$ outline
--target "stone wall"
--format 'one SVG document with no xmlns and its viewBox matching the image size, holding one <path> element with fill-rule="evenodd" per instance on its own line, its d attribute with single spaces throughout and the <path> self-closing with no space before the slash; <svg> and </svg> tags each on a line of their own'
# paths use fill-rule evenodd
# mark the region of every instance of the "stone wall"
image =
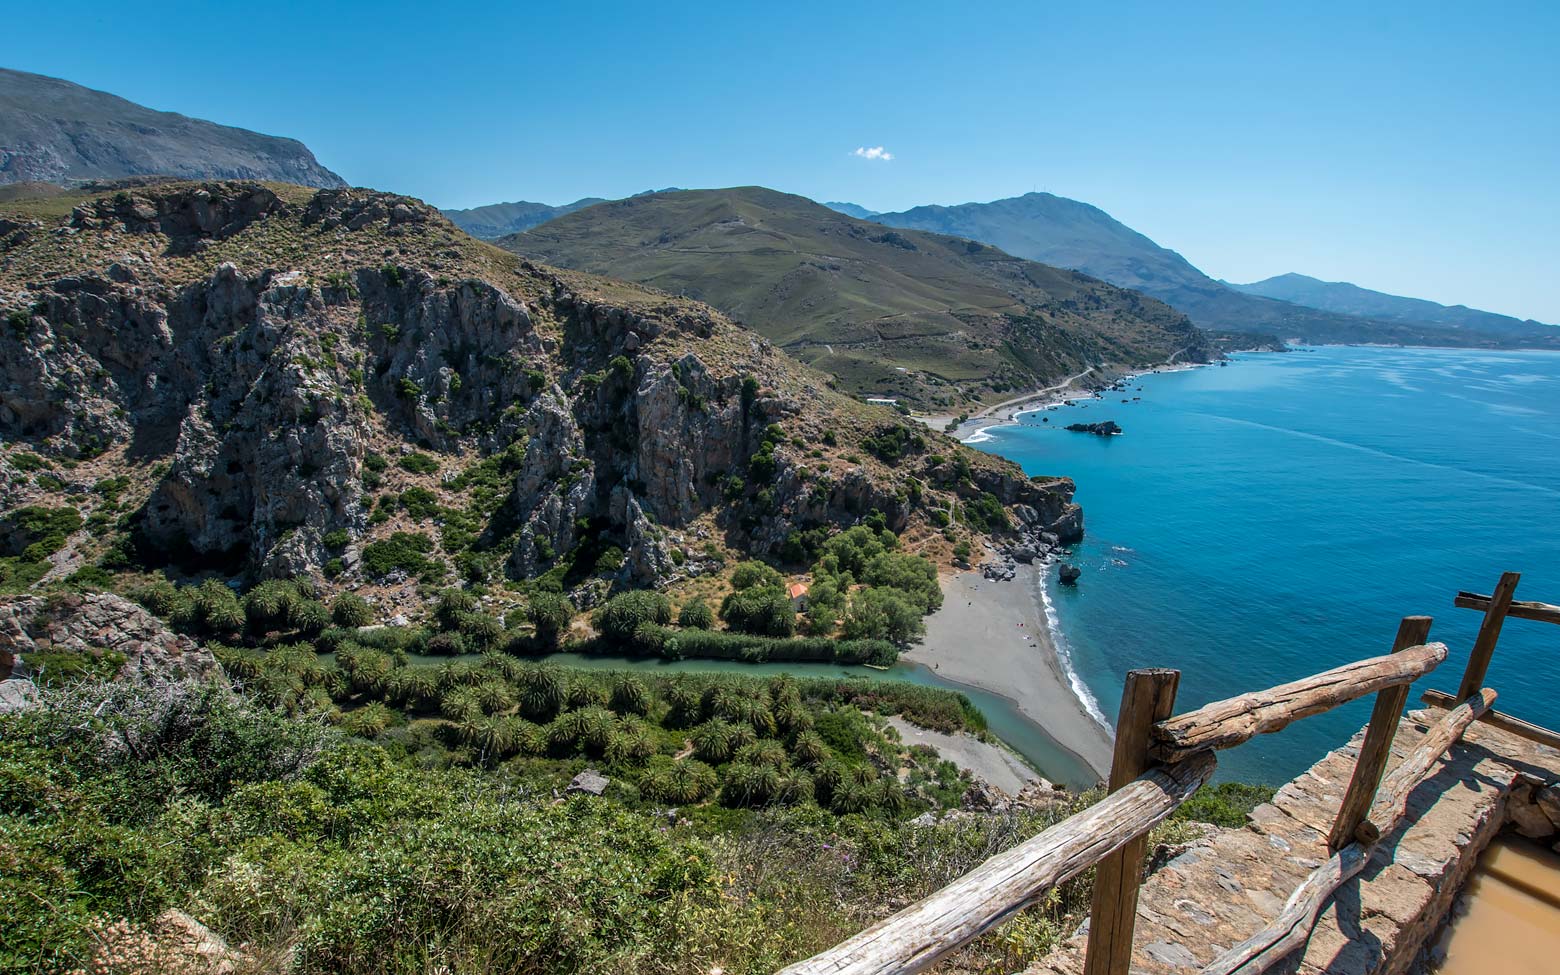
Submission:
<svg viewBox="0 0 1560 975">
<path fill-rule="evenodd" d="M 1509 828 L 1553 843 L 1560 824 L 1560 752 L 1477 722 L 1447 753 L 1436 772 L 1411 795 L 1405 824 L 1382 840 L 1362 874 L 1341 887 L 1319 920 L 1308 944 L 1274 971 L 1319 975 L 1398 975 L 1419 967 L 1480 853 L 1498 833 Z M 1329 857 L 1325 840 L 1352 773 L 1363 732 L 1277 791 L 1273 801 L 1254 810 L 1246 828 L 1221 832 L 1197 844 L 1153 875 L 1141 889 L 1132 967 L 1134 975 L 1193 974 L 1224 951 L 1267 925 L 1306 876 Z M 1030 968 L 1032 975 L 1077 975 L 1082 972 L 1087 923 L 1068 943 Z M 1411 712 L 1394 741 L 1392 765 L 1400 761 L 1443 711 Z"/>
</svg>

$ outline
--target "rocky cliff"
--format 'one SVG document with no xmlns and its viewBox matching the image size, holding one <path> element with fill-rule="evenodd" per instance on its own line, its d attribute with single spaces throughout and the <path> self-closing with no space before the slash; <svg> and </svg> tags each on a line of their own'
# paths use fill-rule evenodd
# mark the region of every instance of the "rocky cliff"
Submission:
<svg viewBox="0 0 1560 975">
<path fill-rule="evenodd" d="M 1067 480 L 1028 480 L 1012 465 L 827 390 L 820 377 L 706 306 L 616 282 L 534 265 L 465 236 L 424 203 L 383 193 L 224 182 L 158 184 L 101 196 L 0 204 L 0 434 L 8 443 L 6 508 L 78 507 L 87 527 L 70 544 L 107 567 L 161 563 L 262 576 L 321 575 L 341 585 L 407 575 L 527 578 L 567 564 L 577 581 L 601 553 L 593 577 L 636 586 L 699 572 L 704 559 L 724 550 L 783 557 L 800 532 L 850 523 L 879 510 L 891 525 L 946 547 L 955 532 L 1025 530 L 1074 538 L 1082 526 Z M 960 525 L 958 499 L 999 506 L 1012 516 Z"/>
</svg>

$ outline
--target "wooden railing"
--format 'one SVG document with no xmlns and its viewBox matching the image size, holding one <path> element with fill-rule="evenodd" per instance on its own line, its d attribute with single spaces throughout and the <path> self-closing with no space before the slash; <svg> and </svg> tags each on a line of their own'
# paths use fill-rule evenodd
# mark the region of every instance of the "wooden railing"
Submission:
<svg viewBox="0 0 1560 975">
<path fill-rule="evenodd" d="M 1086 975 L 1125 975 L 1129 968 L 1147 835 L 1210 778 L 1216 765 L 1213 753 L 1370 694 L 1378 695 L 1351 781 L 1329 836 L 1333 856 L 1301 883 L 1272 924 L 1211 962 L 1201 975 L 1255 975 L 1266 970 L 1305 942 L 1332 893 L 1363 868 L 1380 837 L 1391 834 L 1405 817 L 1407 798 L 1472 722 L 1480 719 L 1535 740 L 1560 744 L 1560 735 L 1489 709 L 1497 694 L 1481 685 L 1506 616 L 1560 622 L 1560 607 L 1511 600 L 1519 575 L 1507 572 L 1491 597 L 1459 592 L 1455 603 L 1487 612 L 1457 696 L 1428 692 L 1426 702 L 1449 708 L 1408 757 L 1382 779 L 1410 685 L 1448 657 L 1445 645 L 1427 642 L 1430 617 L 1404 617 L 1390 654 L 1354 662 L 1290 683 L 1216 702 L 1178 716 L 1172 713 L 1180 672 L 1162 669 L 1131 671 L 1123 689 L 1107 798 L 988 861 L 938 891 L 833 948 L 786 968 L 778 975 L 901 975 L 920 971 L 1046 895 L 1051 889 L 1091 867 L 1096 868 L 1085 964 Z"/>
</svg>

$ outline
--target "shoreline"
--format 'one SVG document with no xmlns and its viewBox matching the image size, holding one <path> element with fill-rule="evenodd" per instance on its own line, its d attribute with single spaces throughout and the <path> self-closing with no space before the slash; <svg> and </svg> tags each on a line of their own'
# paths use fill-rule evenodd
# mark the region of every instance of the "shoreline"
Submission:
<svg viewBox="0 0 1560 975">
<path fill-rule="evenodd" d="M 950 415 L 914 415 L 914 419 L 935 430 L 946 433 L 966 444 L 980 443 L 992 439 L 988 431 L 996 427 L 1015 424 L 1021 415 L 1045 410 L 1065 404 L 1069 400 L 1102 398 L 1099 391 L 1120 382 L 1129 382 L 1146 375 L 1184 371 L 1207 367 L 1213 363 L 1166 363 L 1146 369 L 1122 370 L 1109 366 L 1096 366 L 1076 374 L 1061 383 L 1037 389 L 986 408 L 970 416 L 949 431 L 946 426 L 958 418 Z M 1092 383 L 1084 380 L 1090 376 L 1096 377 Z"/>
<path fill-rule="evenodd" d="M 1048 562 L 1018 566 L 1014 581 L 1025 594 L 1018 600 L 1007 598 L 1001 587 L 1014 585 L 986 580 L 975 569 L 943 576 L 944 608 L 927 619 L 927 635 L 920 645 L 902 654 L 902 658 L 931 668 L 943 679 L 1002 697 L 1103 780 L 1108 777 L 1113 751 L 1113 731 L 1092 691 L 1072 665 L 1060 619 L 1044 583 Z M 1136 371 L 1117 371 L 1108 367 L 1092 367 L 1062 382 L 992 406 L 962 421 L 950 434 L 964 443 L 975 444 L 994 439 L 988 431 L 999 426 L 1016 424 L 1021 415 L 1049 409 L 1071 400 L 1103 398 L 1100 390 L 1147 375 L 1203 368 L 1212 363 L 1171 363 Z M 943 430 L 953 417 L 932 416 L 916 418 L 934 429 Z M 971 645 L 971 636 L 984 637 L 979 646 Z M 1084 383 L 1092 375 L 1096 384 Z"/>
<path fill-rule="evenodd" d="M 1020 755 L 999 739 L 992 743 L 985 742 L 966 732 L 954 733 L 938 732 L 915 725 L 898 715 L 887 717 L 886 722 L 899 733 L 902 742 L 907 745 L 923 744 L 935 748 L 939 756 L 1010 796 L 1016 796 L 1027 786 L 1038 784 L 1049 790 L 1055 786 Z"/>
<path fill-rule="evenodd" d="M 1054 613 L 1041 591 L 1043 566 L 1020 566 L 1013 583 L 992 582 L 973 569 L 941 577 L 945 605 L 927 619 L 925 639 L 900 657 L 933 669 L 942 680 L 975 688 L 1008 700 L 1027 719 L 1045 731 L 1059 747 L 1076 757 L 1103 781 L 1108 775 L 1113 749 L 1113 731 L 1095 714 L 1059 652 L 1052 624 Z"/>
</svg>

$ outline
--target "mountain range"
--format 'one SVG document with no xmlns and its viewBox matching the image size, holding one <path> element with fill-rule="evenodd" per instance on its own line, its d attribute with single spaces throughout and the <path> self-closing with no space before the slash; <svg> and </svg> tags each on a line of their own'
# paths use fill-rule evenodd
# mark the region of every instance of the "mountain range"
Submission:
<svg viewBox="0 0 1560 975">
<path fill-rule="evenodd" d="M 238 178 L 272 180 L 322 188 L 346 186 L 345 180 L 321 165 L 301 142 L 147 108 L 116 96 L 55 78 L 0 68 L 0 184 L 31 182 L 64 183 L 153 175 L 186 178 Z"/>
<path fill-rule="evenodd" d="M 1235 290 L 1328 311 L 1380 320 L 1433 326 L 1491 335 L 1504 335 L 1519 339 L 1553 337 L 1556 326 L 1470 308 L 1463 305 L 1448 306 L 1426 300 L 1392 295 L 1343 282 L 1328 282 L 1296 273 L 1287 273 L 1249 284 L 1224 283 Z"/>
<path fill-rule="evenodd" d="M 1560 332 L 1543 332 L 1545 326 L 1485 328 L 1485 322 L 1471 318 L 1458 322 L 1401 306 L 1386 314 L 1382 302 L 1350 301 L 1334 295 L 1323 302 L 1314 290 L 1259 285 L 1233 287 L 1208 276 L 1176 252 L 1162 246 L 1090 204 L 1039 192 L 996 201 L 948 206 L 923 206 L 900 212 L 874 214 L 868 219 L 888 226 L 926 230 L 987 242 L 1020 257 L 1077 270 L 1166 301 L 1204 328 L 1269 333 L 1320 343 L 1392 343 L 1464 346 L 1521 344 L 1560 345 Z"/>
<path fill-rule="evenodd" d="M 443 209 L 441 213 L 470 235 L 482 239 L 494 239 L 525 230 L 582 208 L 606 201 L 599 197 L 588 197 L 558 206 L 528 201 L 521 201 L 493 204 L 465 209 Z"/>
<path fill-rule="evenodd" d="M 445 209 L 440 212 L 463 230 L 477 238 L 490 240 L 524 231 L 547 221 L 598 203 L 607 202 L 607 198 L 587 197 L 570 203 L 557 206 L 527 201 L 493 204 L 466 209 Z M 642 196 L 657 192 L 669 192 L 676 188 L 668 188 L 660 191 L 647 190 L 633 195 Z"/>
<path fill-rule="evenodd" d="M 1078 273 L 1015 257 L 997 248 L 941 234 L 890 229 L 846 215 L 802 197 L 757 186 L 714 190 L 663 192 L 587 207 L 497 242 L 502 247 L 545 263 L 629 280 L 710 303 L 774 341 L 794 356 L 832 374 L 848 392 L 902 398 L 918 405 L 945 408 L 1055 382 L 1101 363 L 1140 368 L 1176 357 L 1202 362 L 1212 353 L 1207 337 L 1182 315 L 1161 302 Z"/>
</svg>

